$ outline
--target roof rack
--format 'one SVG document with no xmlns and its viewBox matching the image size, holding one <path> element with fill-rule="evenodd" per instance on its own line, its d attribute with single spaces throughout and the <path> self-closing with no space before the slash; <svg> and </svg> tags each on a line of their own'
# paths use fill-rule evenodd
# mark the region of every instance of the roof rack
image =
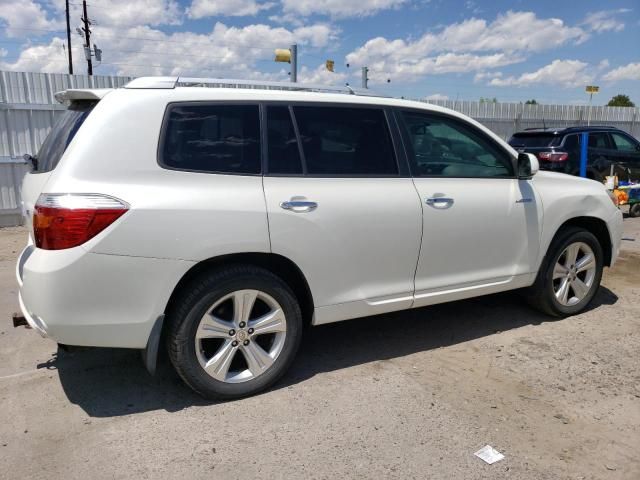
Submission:
<svg viewBox="0 0 640 480">
<path fill-rule="evenodd" d="M 366 96 L 383 96 L 366 89 L 354 89 L 348 85 L 342 86 L 332 86 L 287 82 L 245 80 L 239 79 L 211 78 L 177 77 L 141 77 L 133 80 L 126 84 L 124 88 L 133 89 L 171 89 L 179 87 L 236 88 L 314 92 L 329 93 L 337 93 Z"/>
</svg>

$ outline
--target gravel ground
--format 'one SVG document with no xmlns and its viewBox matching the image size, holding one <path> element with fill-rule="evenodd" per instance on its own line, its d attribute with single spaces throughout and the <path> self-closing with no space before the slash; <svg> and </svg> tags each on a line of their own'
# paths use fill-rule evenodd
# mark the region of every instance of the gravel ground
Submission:
<svg viewBox="0 0 640 480">
<path fill-rule="evenodd" d="M 0 478 L 323 478 L 395 478 L 640 479 L 640 219 L 625 219 L 624 252 L 615 268 L 605 273 L 603 285 L 589 312 L 556 322 L 526 307 L 516 294 L 510 293 L 313 328 L 308 334 L 292 371 L 271 391 L 248 399 L 225 403 L 207 403 L 184 387 L 164 359 L 157 377 L 147 376 L 137 351 L 86 349 L 67 354 L 32 331 L 10 326 L 9 315 L 18 308 L 13 265 L 26 236 L 24 228 L 0 229 L 0 460 Z M 489 466 L 472 454 L 487 443 L 506 455 L 504 460 Z"/>
</svg>

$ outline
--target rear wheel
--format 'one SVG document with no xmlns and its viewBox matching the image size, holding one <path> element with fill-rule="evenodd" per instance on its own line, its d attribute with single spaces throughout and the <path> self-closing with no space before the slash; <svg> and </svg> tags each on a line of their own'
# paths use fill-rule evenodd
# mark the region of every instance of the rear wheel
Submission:
<svg viewBox="0 0 640 480">
<path fill-rule="evenodd" d="M 640 217 L 640 203 L 634 203 L 636 204 L 632 204 L 629 209 L 629 216 L 632 217 Z"/>
<path fill-rule="evenodd" d="M 560 231 L 552 243 L 542 265 L 535 284 L 529 289 L 529 302 L 535 307 L 550 315 L 562 317 L 576 314 L 584 310 L 593 298 L 599 287 L 603 268 L 603 255 L 602 248 L 595 236 L 586 230 L 573 227 L 569 227 Z"/>
<path fill-rule="evenodd" d="M 250 266 L 234 266 L 200 276 L 185 287 L 169 315 L 168 349 L 171 360 L 178 373 L 190 387 L 206 398 L 232 399 L 253 394 L 270 386 L 282 376 L 292 362 L 300 343 L 302 328 L 302 317 L 296 298 L 287 285 L 278 277 L 266 270 Z"/>
</svg>

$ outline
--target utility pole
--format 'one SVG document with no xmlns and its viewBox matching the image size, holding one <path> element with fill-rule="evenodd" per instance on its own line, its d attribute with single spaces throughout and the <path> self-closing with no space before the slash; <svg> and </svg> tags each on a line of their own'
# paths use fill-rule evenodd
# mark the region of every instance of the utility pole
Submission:
<svg viewBox="0 0 640 480">
<path fill-rule="evenodd" d="M 69 0 L 65 0 L 66 16 L 67 39 L 68 61 L 68 68 L 69 74 L 73 74 L 73 66 L 71 46 L 71 38 L 70 21 L 69 4 Z"/>
<path fill-rule="evenodd" d="M 362 87 L 363 89 L 367 89 L 368 87 L 368 67 L 364 66 L 366 67 L 362 67 L 361 71 L 362 73 Z"/>
<path fill-rule="evenodd" d="M 93 70 L 90 49 L 90 38 L 91 32 L 89 27 L 91 23 L 88 17 L 87 10 L 87 5 L 86 0 L 83 0 L 83 16 L 81 19 L 84 25 L 83 29 L 85 37 L 85 43 L 84 47 L 87 60 L 87 72 L 89 76 L 93 75 Z M 89 52 L 87 56 L 86 52 Z"/>
<path fill-rule="evenodd" d="M 297 82 L 297 44 L 293 44 L 290 46 L 291 58 L 291 73 L 290 78 L 291 82 Z"/>
</svg>

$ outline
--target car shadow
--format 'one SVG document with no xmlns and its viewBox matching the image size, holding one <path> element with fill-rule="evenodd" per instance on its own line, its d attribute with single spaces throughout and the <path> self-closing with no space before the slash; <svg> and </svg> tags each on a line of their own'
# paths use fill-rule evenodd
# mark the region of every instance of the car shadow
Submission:
<svg viewBox="0 0 640 480">
<path fill-rule="evenodd" d="M 538 325 L 544 322 L 557 321 L 528 307 L 517 293 L 509 292 L 472 299 L 326 325 L 308 329 L 297 357 L 291 369 L 271 390 L 289 387 L 320 374 L 371 362 L 402 357 L 414 353 L 456 344 L 528 325 Z M 145 370 L 137 350 L 85 348 L 66 352 L 61 349 L 48 361 L 37 367 L 57 370 L 61 384 L 68 399 L 93 417 L 108 417 L 126 415 L 161 409 L 172 412 L 196 405 L 211 405 L 217 403 L 204 400 L 184 385 L 166 358 L 161 358 L 156 376 L 152 377 Z M 616 303 L 618 296 L 602 286 L 589 308 Z"/>
</svg>

